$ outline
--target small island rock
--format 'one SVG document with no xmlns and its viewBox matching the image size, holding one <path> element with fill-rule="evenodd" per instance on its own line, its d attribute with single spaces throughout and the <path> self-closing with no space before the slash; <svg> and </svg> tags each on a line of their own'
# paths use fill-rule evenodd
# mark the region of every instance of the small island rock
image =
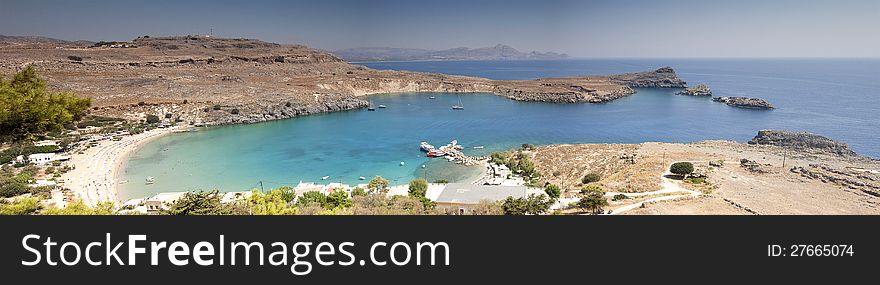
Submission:
<svg viewBox="0 0 880 285">
<path fill-rule="evenodd" d="M 765 100 L 760 98 L 738 97 L 714 97 L 713 101 L 724 103 L 729 106 L 742 108 L 763 109 L 774 109 L 774 106 Z"/>
</svg>

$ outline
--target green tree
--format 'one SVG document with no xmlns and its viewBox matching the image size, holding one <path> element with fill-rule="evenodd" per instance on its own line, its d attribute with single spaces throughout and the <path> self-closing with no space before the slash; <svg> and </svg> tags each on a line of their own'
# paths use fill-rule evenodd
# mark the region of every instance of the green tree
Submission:
<svg viewBox="0 0 880 285">
<path fill-rule="evenodd" d="M 251 214 L 258 215 L 293 215 L 297 213 L 297 209 L 289 204 L 292 199 L 289 197 L 289 193 L 286 188 L 290 187 L 282 187 L 280 188 L 271 190 L 265 194 L 255 191 L 251 195 L 248 200 L 248 207 Z"/>
<path fill-rule="evenodd" d="M 0 78 L 0 136 L 11 138 L 13 141 L 33 139 L 34 135 L 43 134 L 47 132 L 61 130 L 64 125 L 80 119 L 88 109 L 91 103 L 90 98 L 80 98 L 70 93 L 58 92 L 48 92 L 46 86 L 46 81 L 40 78 L 32 66 L 27 66 L 25 69 L 15 74 L 10 82 Z"/>
<path fill-rule="evenodd" d="M 369 181 L 367 187 L 370 192 L 375 193 L 384 193 L 388 191 L 389 185 L 389 181 L 385 179 L 380 176 L 375 177 Z"/>
<path fill-rule="evenodd" d="M 549 184 L 544 189 L 546 194 L 552 199 L 558 199 L 561 195 L 561 189 L 557 186 L 553 184 Z"/>
<path fill-rule="evenodd" d="M 428 188 L 428 184 L 426 180 L 422 178 L 418 178 L 410 181 L 408 187 L 409 190 L 407 194 L 411 197 L 425 197 Z"/>
<path fill-rule="evenodd" d="M 322 206 L 326 209 L 348 208 L 352 206 L 352 202 L 347 192 L 342 190 L 338 190 L 326 196 L 325 202 Z"/>
<path fill-rule="evenodd" d="M 29 215 L 37 213 L 41 208 L 39 199 L 35 197 L 28 197 L 24 198 L 16 199 L 10 202 L 0 202 L 0 215 Z"/>
<path fill-rule="evenodd" d="M 352 191 L 351 193 L 351 197 L 353 198 L 357 196 L 367 196 L 368 194 L 363 188 L 359 187 L 355 187 Z"/>
<path fill-rule="evenodd" d="M 506 154 L 501 152 L 493 152 L 490 156 L 490 161 L 495 164 L 500 165 L 507 165 L 508 163 Z"/>
<path fill-rule="evenodd" d="M 589 173 L 582 178 L 582 183 L 585 184 L 601 181 L 601 177 L 599 174 L 595 173 Z"/>
<path fill-rule="evenodd" d="M 151 124 L 155 124 L 160 122 L 160 118 L 158 116 L 150 114 L 149 113 L 146 117 L 146 123 Z"/>
<path fill-rule="evenodd" d="M 296 204 L 301 207 L 312 205 L 317 205 L 322 207 L 326 202 L 326 196 L 320 192 L 314 191 L 304 192 L 297 200 Z"/>
<path fill-rule="evenodd" d="M 42 211 L 41 214 L 46 215 L 114 215 L 115 213 L 113 202 L 100 202 L 94 207 L 90 207 L 80 200 L 79 200 L 69 204 L 63 208 L 50 207 Z"/>
<path fill-rule="evenodd" d="M 505 215 L 519 215 L 532 214 L 536 215 L 545 213 L 551 207 L 554 202 L 544 195 L 532 194 L 527 197 L 516 198 L 508 197 L 501 202 L 501 207 Z"/>
<path fill-rule="evenodd" d="M 161 212 L 162 214 L 171 215 L 220 215 L 229 214 L 231 209 L 221 203 L 219 192 L 216 190 L 213 191 L 205 192 L 187 192 L 179 199 L 168 207 L 168 209 Z"/>
<path fill-rule="evenodd" d="M 675 162 L 677 163 L 673 163 L 670 167 L 670 172 L 674 174 L 679 175 L 685 178 L 694 171 L 694 167 L 692 163 L 688 162 Z"/>
<path fill-rule="evenodd" d="M 629 197 L 627 195 L 623 194 L 617 194 L 612 197 L 613 202 L 614 201 L 617 201 L 629 199 Z"/>
<path fill-rule="evenodd" d="M 527 212 L 527 205 L 526 201 L 522 198 L 513 198 L 511 195 L 501 202 L 501 207 L 505 215 L 525 215 Z"/>
<path fill-rule="evenodd" d="M 272 190 L 274 191 L 276 190 L 280 193 L 277 195 L 280 195 L 281 199 L 287 202 L 293 202 L 296 197 L 296 194 L 294 188 L 287 186 L 283 186 Z"/>
<path fill-rule="evenodd" d="M 582 190 L 582 198 L 575 204 L 579 207 L 593 214 L 597 214 L 602 212 L 604 207 L 608 205 L 608 202 L 604 195 L 603 191 L 589 190 Z"/>
</svg>

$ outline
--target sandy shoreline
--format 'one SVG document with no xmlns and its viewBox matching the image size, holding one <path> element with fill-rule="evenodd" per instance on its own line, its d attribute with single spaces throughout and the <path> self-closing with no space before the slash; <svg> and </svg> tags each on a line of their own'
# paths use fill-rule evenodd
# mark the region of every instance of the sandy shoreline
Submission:
<svg viewBox="0 0 880 285">
<path fill-rule="evenodd" d="M 87 205 L 93 206 L 100 202 L 110 201 L 118 204 L 118 196 L 119 174 L 127 156 L 142 145 L 152 140 L 173 132 L 179 128 L 152 129 L 140 134 L 125 137 L 118 141 L 101 141 L 98 146 L 92 147 L 80 153 L 72 154 L 69 164 L 76 168 L 61 176 L 65 187 L 68 188 Z"/>
</svg>

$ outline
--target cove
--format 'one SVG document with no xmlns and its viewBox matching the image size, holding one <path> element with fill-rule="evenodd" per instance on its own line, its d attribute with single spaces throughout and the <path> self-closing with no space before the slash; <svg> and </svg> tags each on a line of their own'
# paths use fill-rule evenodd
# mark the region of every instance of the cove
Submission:
<svg viewBox="0 0 880 285">
<path fill-rule="evenodd" d="M 636 94 L 605 104 L 558 104 L 515 101 L 485 93 L 410 93 L 375 95 L 369 97 L 373 104 L 388 106 L 374 111 L 361 110 L 315 115 L 256 124 L 205 128 L 197 132 L 172 134 L 146 144 L 131 155 L 123 167 L 119 195 L 121 199 L 144 197 L 158 192 L 207 190 L 236 191 L 264 188 L 295 185 L 301 181 L 321 183 L 339 182 L 351 184 L 366 183 L 358 178 L 382 175 L 394 184 L 403 184 L 416 177 L 426 177 L 430 181 L 444 179 L 455 182 L 469 181 L 479 175 L 483 167 L 466 167 L 453 164 L 441 158 L 427 158 L 419 149 L 419 142 L 426 141 L 435 145 L 445 144 L 454 139 L 465 146 L 465 154 L 484 155 L 494 151 L 517 147 L 522 144 L 583 143 L 636 143 L 648 141 L 687 142 L 713 138 L 748 140 L 758 129 L 783 127 L 771 111 L 739 109 L 713 102 L 709 98 L 674 95 L 678 89 L 640 89 Z M 452 110 L 451 106 L 459 102 L 459 97 L 465 110 Z M 143 179 L 154 176 L 155 183 L 147 186 Z"/>
</svg>

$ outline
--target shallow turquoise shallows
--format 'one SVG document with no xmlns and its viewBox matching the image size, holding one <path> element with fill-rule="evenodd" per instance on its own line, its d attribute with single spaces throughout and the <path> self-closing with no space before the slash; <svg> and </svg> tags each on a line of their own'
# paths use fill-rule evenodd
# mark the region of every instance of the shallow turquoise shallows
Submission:
<svg viewBox="0 0 880 285">
<path fill-rule="evenodd" d="M 468 181 L 478 175 L 482 168 L 457 166 L 442 159 L 428 159 L 419 149 L 419 142 L 426 141 L 438 147 L 456 138 L 470 155 L 481 155 L 523 144 L 580 143 L 636 143 L 648 141 L 687 142 L 709 139 L 749 140 L 760 129 L 782 129 L 810 131 L 848 142 L 858 153 L 880 157 L 880 123 L 877 117 L 880 89 L 880 61 L 830 60 L 682 60 L 678 62 L 647 60 L 573 60 L 567 61 L 376 63 L 369 66 L 382 69 L 402 69 L 472 75 L 501 79 L 518 79 L 579 74 L 598 74 L 637 71 L 668 65 L 675 67 L 681 77 L 691 84 L 708 83 L 717 96 L 751 96 L 765 98 L 777 106 L 778 110 L 766 111 L 732 108 L 705 98 L 674 95 L 677 89 L 640 89 L 637 94 L 605 104 L 557 104 L 518 102 L 489 94 L 416 93 L 370 96 L 374 105 L 387 105 L 384 109 L 341 112 L 257 124 L 208 128 L 195 133 L 175 134 L 157 139 L 136 151 L 125 165 L 119 196 L 123 199 L 143 197 L 158 192 L 201 190 L 242 191 L 260 187 L 261 180 L 265 189 L 307 181 L 318 183 L 342 182 L 351 184 L 366 183 L 358 178 L 382 175 L 398 185 L 417 177 L 426 177 L 430 180 Z M 465 110 L 452 110 L 451 106 L 458 103 L 460 97 Z M 155 184 L 147 185 L 143 181 L 150 176 L 155 177 Z"/>
</svg>

